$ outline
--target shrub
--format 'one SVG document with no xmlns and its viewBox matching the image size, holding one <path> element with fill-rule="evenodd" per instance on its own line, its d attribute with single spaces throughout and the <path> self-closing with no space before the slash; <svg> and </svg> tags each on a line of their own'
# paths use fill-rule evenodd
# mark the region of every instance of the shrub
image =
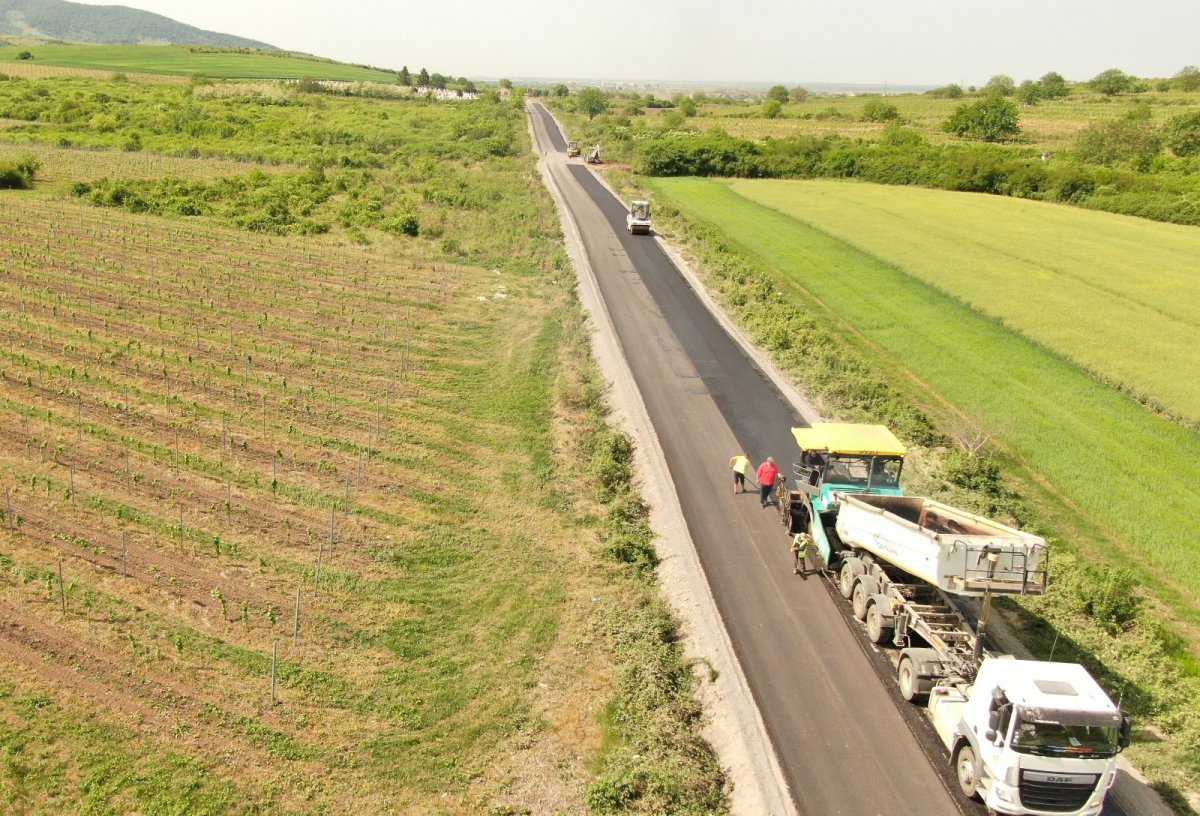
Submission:
<svg viewBox="0 0 1200 816">
<path fill-rule="evenodd" d="M 943 129 L 962 137 L 992 142 L 1000 141 L 1012 138 L 1020 132 L 1018 110 L 1013 102 L 999 95 L 993 95 L 977 102 L 960 106 L 955 112 L 943 125 Z"/>
<path fill-rule="evenodd" d="M 40 166 L 40 162 L 31 155 L 26 155 L 14 161 L 0 161 L 0 189 L 29 189 L 32 185 Z"/>
<path fill-rule="evenodd" d="M 1174 117 L 1167 122 L 1162 131 L 1166 146 L 1177 156 L 1186 157 L 1200 155 L 1200 112 L 1194 112 Z"/>
<path fill-rule="evenodd" d="M 899 119 L 899 110 L 895 105 L 884 101 L 880 99 L 870 99 L 864 105 L 862 116 L 863 121 L 878 122 L 887 122 Z"/>
<path fill-rule="evenodd" d="M 1134 86 L 1135 78 L 1118 69 L 1113 68 L 1102 72 L 1089 81 L 1088 85 L 1094 90 L 1102 94 L 1111 96 L 1130 91 Z"/>
<path fill-rule="evenodd" d="M 1091 124 L 1081 132 L 1075 147 L 1075 155 L 1082 162 L 1112 167 L 1122 163 L 1143 171 L 1147 169 L 1152 158 L 1162 151 L 1162 137 L 1151 127 L 1131 117 Z"/>
<path fill-rule="evenodd" d="M 948 85 L 937 88 L 925 93 L 936 98 L 944 98 L 957 99 L 963 96 L 964 92 L 961 86 L 952 83 Z"/>
</svg>

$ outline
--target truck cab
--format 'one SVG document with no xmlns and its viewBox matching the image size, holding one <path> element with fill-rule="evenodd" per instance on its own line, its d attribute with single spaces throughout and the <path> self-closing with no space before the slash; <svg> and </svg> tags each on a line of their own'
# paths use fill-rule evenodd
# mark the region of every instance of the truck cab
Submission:
<svg viewBox="0 0 1200 816">
<path fill-rule="evenodd" d="M 1107 790 L 1115 779 L 1117 754 L 1129 744 L 1130 721 L 1081 665 L 995 657 L 984 659 L 971 685 L 944 683 L 932 689 L 929 706 L 935 728 L 949 752 L 960 788 L 966 796 L 981 799 L 991 811 L 1004 814 L 1072 814 L 1090 816 L 1100 813 Z"/>
<path fill-rule="evenodd" d="M 801 460 L 793 465 L 794 485 L 789 491 L 788 500 L 780 504 L 790 533 L 809 532 L 824 561 L 829 564 L 832 550 L 830 540 L 836 517 L 840 493 L 867 493 L 898 496 L 904 495 L 899 482 L 907 450 L 889 429 L 881 425 L 842 423 L 815 423 L 809 428 L 793 428 L 792 432 L 801 450 Z"/>
</svg>

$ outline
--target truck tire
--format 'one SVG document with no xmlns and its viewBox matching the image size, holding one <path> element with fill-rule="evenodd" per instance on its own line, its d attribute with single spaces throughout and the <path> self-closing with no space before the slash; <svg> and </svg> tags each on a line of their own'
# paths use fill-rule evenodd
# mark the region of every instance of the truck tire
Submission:
<svg viewBox="0 0 1200 816">
<path fill-rule="evenodd" d="M 859 575 L 863 574 L 864 570 L 860 561 L 856 558 L 851 557 L 844 560 L 839 576 L 839 591 L 845 599 L 849 600 L 852 596 L 855 578 Z"/>
<path fill-rule="evenodd" d="M 897 680 L 901 695 L 909 703 L 919 703 L 927 699 L 928 694 L 922 692 L 922 684 L 918 676 L 916 667 L 911 657 L 905 656 L 900 660 L 897 672 Z"/>
<path fill-rule="evenodd" d="M 960 744 L 955 752 L 953 763 L 956 778 L 963 794 L 969 799 L 980 800 L 978 789 L 979 777 L 978 763 L 975 751 L 969 743 L 964 741 Z"/>
<path fill-rule="evenodd" d="M 852 594 L 852 604 L 854 617 L 861 621 L 865 620 L 870 603 L 873 597 L 879 593 L 879 581 L 873 576 L 869 574 L 858 576 Z"/>
<path fill-rule="evenodd" d="M 884 622 L 885 617 L 881 612 L 879 602 L 874 602 L 868 607 L 866 615 L 866 624 L 868 636 L 874 644 L 882 644 L 891 640 L 893 631 L 892 626 Z"/>
<path fill-rule="evenodd" d="M 865 620 L 867 613 L 867 605 L 871 593 L 866 585 L 866 580 L 861 578 L 855 584 L 852 593 L 852 607 L 854 618 L 860 621 Z"/>
</svg>

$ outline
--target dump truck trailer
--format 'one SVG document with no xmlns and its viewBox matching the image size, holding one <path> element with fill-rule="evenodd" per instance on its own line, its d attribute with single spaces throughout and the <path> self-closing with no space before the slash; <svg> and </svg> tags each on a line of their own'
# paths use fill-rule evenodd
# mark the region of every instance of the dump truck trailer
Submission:
<svg viewBox="0 0 1200 816">
<path fill-rule="evenodd" d="M 905 448 L 882 426 L 817 424 L 793 432 L 805 455 L 795 467 L 795 487 L 787 489 L 782 518 L 790 533 L 810 534 L 836 580 L 837 588 L 874 643 L 899 648 L 896 679 L 902 696 L 912 703 L 928 702 L 931 720 L 949 755 L 961 792 L 1000 814 L 1095 816 L 1115 778 L 1117 753 L 1128 745 L 1131 723 L 1081 665 L 1012 659 L 987 647 L 986 629 L 993 596 L 1043 593 L 1046 589 L 1047 544 L 1042 538 L 931 499 L 903 496 L 898 483 Z"/>
</svg>

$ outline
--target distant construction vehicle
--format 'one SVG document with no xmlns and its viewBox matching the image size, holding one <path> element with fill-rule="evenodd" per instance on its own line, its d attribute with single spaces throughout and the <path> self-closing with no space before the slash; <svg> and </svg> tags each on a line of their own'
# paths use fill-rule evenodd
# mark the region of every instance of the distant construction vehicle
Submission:
<svg viewBox="0 0 1200 816">
<path fill-rule="evenodd" d="M 650 206 L 649 201 L 639 200 L 635 200 L 631 202 L 630 209 L 627 215 L 627 228 L 631 234 L 649 234 L 651 229 Z"/>
<path fill-rule="evenodd" d="M 595 145 L 588 153 L 585 158 L 585 162 L 592 164 L 597 164 L 601 163 L 600 145 Z"/>
<path fill-rule="evenodd" d="M 987 624 L 993 595 L 1042 594 L 1046 588 L 1046 540 L 928 498 L 903 496 L 898 480 L 907 450 L 885 426 L 815 422 L 812 427 L 792 429 L 804 454 L 795 468 L 796 488 L 786 490 L 781 509 L 790 534 L 807 533 L 832 571 L 840 594 L 851 602 L 853 617 L 865 623 L 869 640 L 899 648 L 897 679 L 901 695 L 911 702 L 928 700 L 933 727 L 947 748 L 962 794 L 982 800 L 991 813 L 1097 815 L 1116 776 L 1116 755 L 1129 744 L 1131 721 L 1081 665 L 1016 659 L 985 648 Z"/>
<path fill-rule="evenodd" d="M 579 145 L 577 141 L 567 141 L 567 147 L 566 154 L 568 158 L 579 157 L 581 153 Z"/>
</svg>

